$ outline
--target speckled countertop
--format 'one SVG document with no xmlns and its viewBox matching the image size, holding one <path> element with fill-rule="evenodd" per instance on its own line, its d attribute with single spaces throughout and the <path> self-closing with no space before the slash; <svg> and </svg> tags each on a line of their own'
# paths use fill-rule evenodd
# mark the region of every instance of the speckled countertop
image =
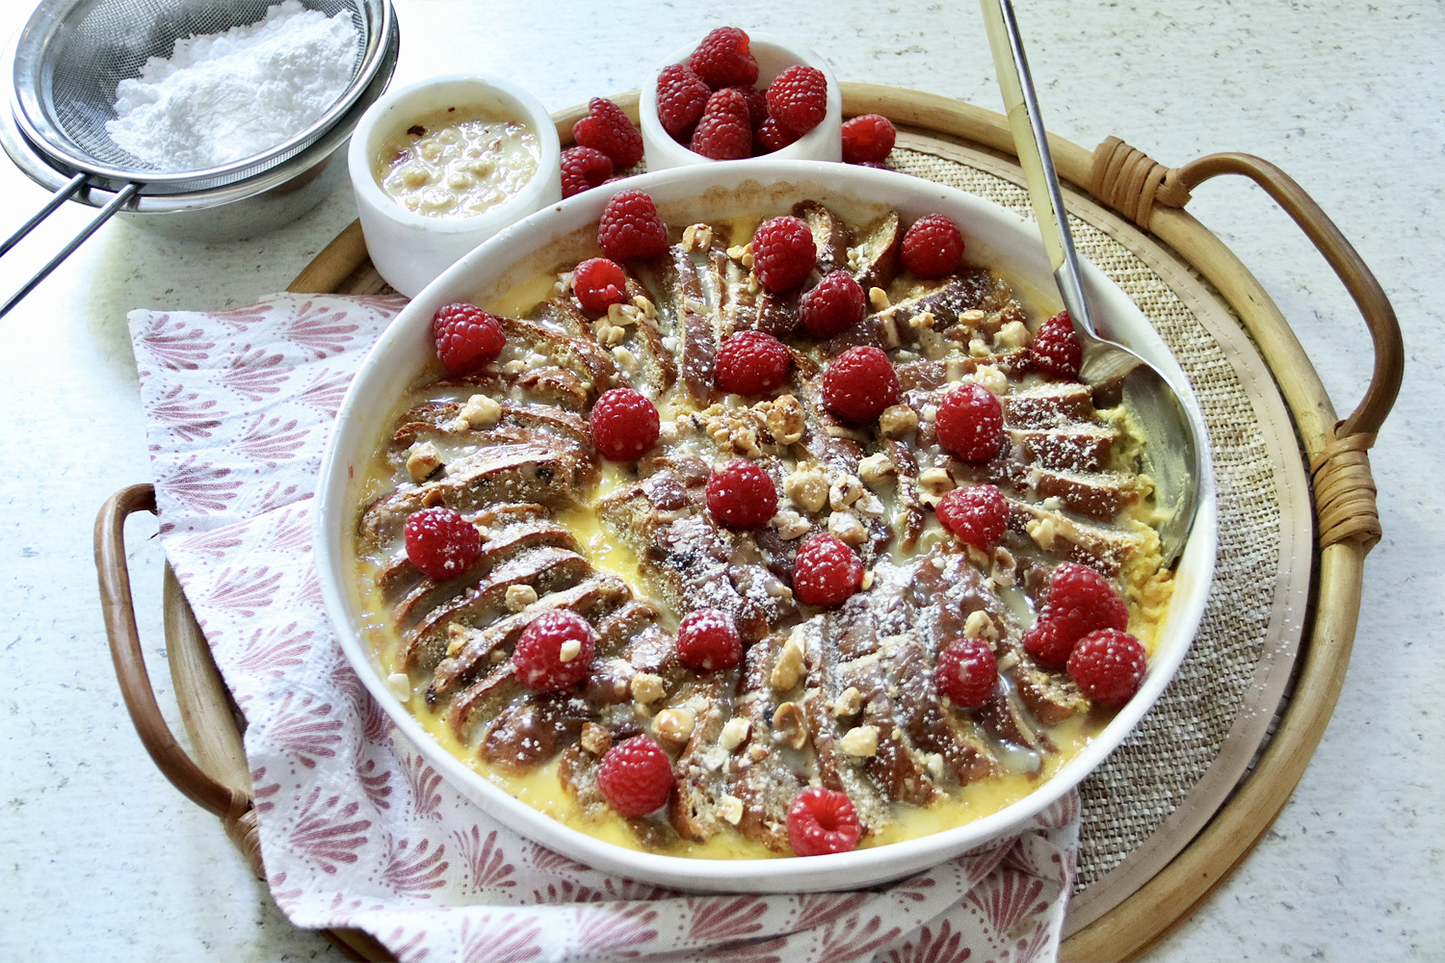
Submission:
<svg viewBox="0 0 1445 963">
<path fill-rule="evenodd" d="M 1316 199 L 1373 268 L 1399 314 L 1407 351 L 1406 385 L 1372 455 L 1386 537 L 1368 558 L 1354 657 L 1333 719 L 1297 791 L 1259 847 L 1190 920 L 1151 953 L 1149 960 L 1437 959 L 1445 932 L 1445 764 L 1439 706 L 1445 703 L 1439 479 L 1445 476 L 1445 282 L 1441 223 L 1445 162 L 1445 6 L 1433 0 L 1159 4 L 1019 0 L 1018 9 L 1049 130 L 1088 148 L 1114 133 L 1169 165 L 1222 149 L 1256 153 L 1288 170 Z M 150 476 L 125 313 L 132 308 L 222 308 L 280 290 L 356 213 L 345 185 L 295 224 L 250 242 L 182 244 L 125 222 L 109 224 L 0 324 L 4 530 L 0 569 L 4 685 L 0 701 L 0 960 L 341 959 L 319 935 L 294 930 L 243 866 L 215 820 L 177 794 L 145 756 L 117 693 L 99 610 L 90 542 L 94 514 L 109 493 Z M 552 110 L 637 87 L 659 57 L 724 23 L 793 36 L 828 57 L 840 78 L 923 90 L 998 109 L 999 97 L 978 11 L 970 4 L 734 0 L 727 4 L 395 0 L 404 40 L 396 84 L 450 69 L 502 74 L 530 89 Z M 1340 285 L 1282 213 L 1251 185 L 1215 182 L 1199 190 L 1188 208 L 1241 256 L 1293 324 L 1342 414 L 1357 403 L 1372 366 L 1367 333 Z M 161 703 L 172 703 L 159 620 L 160 561 L 148 519 L 128 528 L 141 629 Z M 70 204 L 0 264 L 0 285 L 7 296 L 89 216 Z M 0 159 L 0 231 L 7 233 L 44 202 L 43 192 Z M 0 3 L 0 33 L 12 36 L 34 6 L 33 0 Z"/>
</svg>

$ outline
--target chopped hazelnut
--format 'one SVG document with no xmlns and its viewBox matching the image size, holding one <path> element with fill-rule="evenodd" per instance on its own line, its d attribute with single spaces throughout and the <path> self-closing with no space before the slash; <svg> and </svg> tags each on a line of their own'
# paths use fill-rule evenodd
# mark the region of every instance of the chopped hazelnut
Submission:
<svg viewBox="0 0 1445 963">
<path fill-rule="evenodd" d="M 739 824 L 743 815 L 744 809 L 742 801 L 737 797 L 730 795 L 723 795 L 719 800 L 720 813 L 727 822 L 735 826 Z"/>
<path fill-rule="evenodd" d="M 666 694 L 665 684 L 661 677 L 653 673 L 639 672 L 633 676 L 630 685 L 631 697 L 637 702 L 644 705 L 655 702 L 663 698 Z"/>
<path fill-rule="evenodd" d="M 868 535 L 867 531 L 858 519 L 853 515 L 847 512 L 837 511 L 830 515 L 828 521 L 829 532 L 846 544 L 856 547 L 867 541 Z"/>
<path fill-rule="evenodd" d="M 794 748 L 802 748 L 808 737 L 808 728 L 803 709 L 796 702 L 785 702 L 775 710 L 772 721 L 774 729 L 784 742 Z"/>
<path fill-rule="evenodd" d="M 636 371 L 638 364 L 636 357 L 627 347 L 618 346 L 613 348 L 611 352 L 614 358 L 622 369 L 629 372 Z"/>
<path fill-rule="evenodd" d="M 501 406 L 496 400 L 486 395 L 473 394 L 459 411 L 459 417 L 467 422 L 469 427 L 488 427 L 496 424 L 501 417 Z"/>
<path fill-rule="evenodd" d="M 683 232 L 683 246 L 690 251 L 699 252 L 707 250 L 712 242 L 712 227 L 705 223 L 699 222 L 687 226 Z"/>
<path fill-rule="evenodd" d="M 886 479 L 896 475 L 896 467 L 888 456 L 880 452 L 872 454 L 862 459 L 859 464 L 859 473 L 862 481 L 871 486 L 876 486 Z"/>
<path fill-rule="evenodd" d="M 1026 527 L 1026 531 L 1038 546 L 1045 550 L 1051 550 L 1054 546 L 1056 535 L 1054 520 L 1046 517 L 1029 522 Z"/>
<path fill-rule="evenodd" d="M 886 437 L 900 438 L 915 430 L 918 425 L 918 414 L 909 405 L 899 404 L 886 409 L 880 414 L 879 425 L 880 430 Z"/>
<path fill-rule="evenodd" d="M 507 588 L 505 596 L 506 607 L 513 612 L 519 612 L 538 600 L 538 594 L 532 586 L 524 584 L 514 584 Z"/>
<path fill-rule="evenodd" d="M 951 477 L 946 470 L 940 467 L 935 467 L 924 470 L 918 477 L 918 482 L 921 489 L 936 496 L 940 496 L 956 487 Z"/>
<path fill-rule="evenodd" d="M 837 741 L 838 750 L 848 755 L 858 757 L 871 757 L 876 755 L 878 747 L 878 728 L 872 724 L 853 728 Z"/>
<path fill-rule="evenodd" d="M 888 308 L 890 304 L 887 293 L 882 288 L 874 286 L 869 289 L 868 295 L 869 303 L 875 312 L 884 310 Z"/>
<path fill-rule="evenodd" d="M 413 445 L 408 454 L 406 465 L 409 474 L 414 481 L 420 482 L 427 478 L 438 468 L 442 465 L 442 460 L 436 447 L 432 442 L 428 441 Z"/>
<path fill-rule="evenodd" d="M 596 756 L 603 756 L 610 749 L 612 741 L 611 734 L 606 728 L 591 722 L 584 722 L 580 739 L 581 744 L 584 749 Z"/>
<path fill-rule="evenodd" d="M 830 492 L 828 483 L 822 472 L 814 468 L 799 468 L 784 478 L 783 491 L 795 503 L 806 510 L 815 512 L 821 510 L 828 500 Z"/>
<path fill-rule="evenodd" d="M 731 752 L 745 741 L 750 731 L 751 725 L 749 721 L 740 717 L 734 716 L 724 725 L 719 737 L 719 744 L 724 750 Z"/>
<path fill-rule="evenodd" d="M 812 529 L 811 523 L 797 512 L 790 510 L 779 511 L 768 523 L 777 530 L 779 536 L 785 540 L 792 540 L 800 537 Z"/>
<path fill-rule="evenodd" d="M 770 676 L 770 684 L 774 690 L 785 692 L 795 687 L 802 678 L 804 667 L 804 657 L 802 643 L 799 633 L 795 630 L 789 636 L 780 652 Z"/>
<path fill-rule="evenodd" d="M 410 678 L 405 672 L 395 672 L 387 675 L 386 682 L 388 690 L 400 701 L 404 704 L 409 703 L 412 696 L 412 687 Z"/>
<path fill-rule="evenodd" d="M 790 445 L 800 440 L 805 430 L 805 419 L 801 404 L 791 395 L 783 395 L 773 401 L 768 410 L 766 417 L 766 426 L 779 445 Z"/>
<path fill-rule="evenodd" d="M 695 714 L 688 708 L 668 708 L 658 713 L 653 722 L 653 733 L 660 739 L 675 744 L 685 743 L 691 737 L 695 727 Z"/>
<path fill-rule="evenodd" d="M 1004 324 L 994 336 L 994 343 L 996 347 L 1006 349 L 1016 349 L 1021 348 L 1028 344 L 1030 337 L 1027 327 L 1020 321 L 1015 320 Z"/>
<path fill-rule="evenodd" d="M 832 712 L 835 717 L 850 717 L 857 714 L 862 709 L 862 700 L 860 691 L 855 686 L 851 686 L 846 689 L 833 701 Z"/>
<path fill-rule="evenodd" d="M 1002 396 L 1008 392 L 1008 377 L 996 367 L 989 365 L 978 367 L 974 375 L 974 381 L 996 396 Z"/>
<path fill-rule="evenodd" d="M 835 512 L 850 506 L 860 498 L 865 492 L 862 482 L 856 477 L 852 475 L 843 475 L 836 478 L 830 487 L 828 495 L 830 508 Z"/>
<path fill-rule="evenodd" d="M 964 632 L 965 637 L 973 639 L 982 639 L 986 641 L 997 641 L 998 635 L 996 627 L 991 617 L 984 611 L 980 609 L 970 613 L 965 621 Z"/>
</svg>

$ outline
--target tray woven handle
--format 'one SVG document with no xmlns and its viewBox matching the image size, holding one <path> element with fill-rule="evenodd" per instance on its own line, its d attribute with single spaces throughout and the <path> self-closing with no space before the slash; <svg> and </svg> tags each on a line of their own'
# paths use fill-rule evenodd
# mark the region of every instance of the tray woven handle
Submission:
<svg viewBox="0 0 1445 963">
<path fill-rule="evenodd" d="M 1329 426 L 1320 446 L 1310 446 L 1310 468 L 1316 496 L 1322 548 L 1341 542 L 1356 542 L 1368 552 L 1382 537 L 1367 452 L 1394 403 L 1403 377 L 1403 343 L 1397 317 L 1377 279 L 1342 233 L 1304 189 L 1280 168 L 1254 155 L 1216 152 L 1173 170 L 1112 136 L 1095 149 L 1088 187 L 1093 195 L 1145 229 L 1151 229 L 1160 207 L 1183 208 L 1198 185 L 1223 174 L 1238 174 L 1253 180 L 1293 219 L 1339 277 L 1362 314 L 1374 343 L 1375 361 L 1371 382 L 1353 414 Z"/>
<path fill-rule="evenodd" d="M 126 487 L 106 501 L 96 519 L 94 545 L 102 609 L 113 660 L 122 695 L 140 739 L 162 774 L 189 799 L 220 818 L 229 836 L 258 876 L 263 876 L 250 782 L 234 721 L 226 716 L 224 688 L 199 629 L 168 566 L 166 578 L 166 636 L 176 688 L 186 726 L 204 766 L 187 754 L 167 725 L 152 689 L 135 618 L 124 540 L 125 518 L 138 511 L 156 512 L 155 492 L 149 483 Z M 215 724 L 219 714 L 225 724 Z"/>
</svg>

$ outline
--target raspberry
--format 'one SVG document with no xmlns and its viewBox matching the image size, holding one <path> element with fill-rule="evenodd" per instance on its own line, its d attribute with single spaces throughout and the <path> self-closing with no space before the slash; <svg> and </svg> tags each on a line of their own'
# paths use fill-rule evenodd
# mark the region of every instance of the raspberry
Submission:
<svg viewBox="0 0 1445 963">
<path fill-rule="evenodd" d="M 754 263 L 753 270 L 760 283 L 770 291 L 779 292 L 798 286 L 812 271 L 816 261 L 816 248 L 812 234 L 806 223 L 797 217 L 789 215 L 770 219 L 762 223 L 755 232 L 751 244 Z"/>
<path fill-rule="evenodd" d="M 705 495 L 707 507 L 715 517 L 730 527 L 742 529 L 762 528 L 777 513 L 778 495 L 772 478 L 760 467 L 747 459 L 737 459 L 720 469 L 713 471 L 707 483 Z"/>
<path fill-rule="evenodd" d="M 454 303 L 442 307 L 434 314 L 433 331 L 438 357 L 449 374 L 456 375 L 471 373 L 496 360 L 505 345 L 505 336 L 497 318 L 472 304 Z"/>
<path fill-rule="evenodd" d="M 677 139 L 700 118 L 712 90 L 686 63 L 666 66 L 659 74 L 657 88 L 657 104 L 659 120 L 668 134 Z"/>
<path fill-rule="evenodd" d="M 742 659 L 742 649 L 740 636 L 731 618 L 719 610 L 709 608 L 692 612 L 683 619 L 677 635 L 676 646 L 679 658 L 685 665 L 695 670 L 706 672 L 736 667 Z"/>
<path fill-rule="evenodd" d="M 1029 357 L 1035 367 L 1046 373 L 1069 379 L 1077 379 L 1081 369 L 1083 350 L 1068 313 L 1064 311 L 1057 314 L 1042 324 L 1035 334 L 1029 349 Z"/>
<path fill-rule="evenodd" d="M 1108 580 L 1095 569 L 1078 563 L 1066 562 L 1059 565 L 1051 574 L 1043 617 L 1059 624 L 1075 629 L 1075 639 L 1097 629 L 1110 628 L 1122 631 L 1128 628 L 1128 608 Z"/>
<path fill-rule="evenodd" d="M 690 56 L 689 65 L 703 81 L 715 90 L 730 86 L 752 86 L 758 79 L 758 63 L 750 51 L 750 39 L 744 30 L 733 27 L 720 27 L 707 34 Z"/>
<path fill-rule="evenodd" d="M 982 484 L 953 490 L 945 494 L 937 506 L 936 513 L 943 525 L 965 543 L 985 552 L 992 552 L 1005 532 L 1008 516 L 1008 505 L 1001 491 L 993 485 Z"/>
<path fill-rule="evenodd" d="M 970 382 L 951 389 L 937 408 L 936 429 L 938 440 L 943 447 L 969 462 L 986 462 L 999 453 L 1004 438 L 1001 402 L 993 394 L 979 384 Z"/>
<path fill-rule="evenodd" d="M 532 691 L 545 692 L 571 688 L 586 679 L 590 673 L 597 637 L 595 630 L 583 617 L 569 610 L 559 609 L 541 613 L 526 626 L 517 642 L 512 655 L 513 672 L 520 683 Z"/>
<path fill-rule="evenodd" d="M 570 197 L 606 182 L 612 175 L 614 167 L 611 159 L 601 152 L 587 147 L 569 147 L 561 152 L 561 175 L 562 197 Z"/>
<path fill-rule="evenodd" d="M 985 704 L 993 694 L 998 680 L 998 669 L 995 655 L 984 640 L 972 638 L 961 638 L 952 642 L 939 654 L 934 677 L 937 688 L 960 708 L 978 708 Z"/>
<path fill-rule="evenodd" d="M 692 151 L 714 160 L 725 160 L 745 158 L 751 155 L 753 137 L 746 99 L 741 92 L 733 88 L 725 88 L 712 94 L 690 140 L 689 146 Z"/>
<path fill-rule="evenodd" d="M 1042 663 L 1052 666 L 1063 665 L 1078 640 L 1091 632 L 1102 629 L 1126 630 L 1128 625 L 1128 608 L 1106 579 L 1094 569 L 1077 563 L 1066 562 L 1059 565 L 1050 576 L 1045 602 L 1036 625 L 1024 635 L 1025 649 Z"/>
<path fill-rule="evenodd" d="M 839 270 L 825 275 L 820 282 L 802 295 L 798 308 L 798 317 L 805 330 L 816 338 L 827 338 L 845 331 L 862 321 L 867 311 L 866 296 L 859 282 L 846 272 Z"/>
<path fill-rule="evenodd" d="M 1041 618 L 1023 634 L 1022 640 L 1025 650 L 1043 665 L 1054 668 L 1064 665 L 1078 637 L 1069 632 L 1068 628 Z"/>
<path fill-rule="evenodd" d="M 842 125 L 842 158 L 847 164 L 882 163 L 894 147 L 897 131 L 891 121 L 879 114 L 868 114 L 851 118 Z"/>
<path fill-rule="evenodd" d="M 628 302 L 626 291 L 626 276 L 621 266 L 606 258 L 591 258 L 578 263 L 573 274 L 573 289 L 584 310 L 598 314 L 605 313 L 611 304 Z"/>
<path fill-rule="evenodd" d="M 791 351 L 774 336 L 759 331 L 747 330 L 731 336 L 722 345 L 717 354 L 714 367 L 714 382 L 723 392 L 751 396 L 764 395 L 778 388 L 786 381 L 791 365 Z"/>
<path fill-rule="evenodd" d="M 768 111 L 765 91 L 749 86 L 738 86 L 730 88 L 742 94 L 748 107 L 751 130 L 755 133 L 768 117 Z"/>
<path fill-rule="evenodd" d="M 828 365 L 824 373 L 823 400 L 826 409 L 849 421 L 863 423 L 875 421 L 885 409 L 897 403 L 900 388 L 896 373 L 885 352 L 875 346 L 855 346 L 845 351 Z"/>
<path fill-rule="evenodd" d="M 1120 707 L 1127 703 L 1138 690 L 1147 670 L 1147 657 L 1143 646 L 1135 637 L 1119 630 L 1107 628 L 1091 632 L 1079 640 L 1067 660 L 1068 671 L 1085 695 L 1095 702 L 1112 707 Z"/>
<path fill-rule="evenodd" d="M 861 832 L 854 806 L 845 793 L 820 787 L 807 787 L 798 794 L 790 807 L 787 821 L 790 844 L 797 856 L 812 856 L 853 851 L 857 843 Z"/>
<path fill-rule="evenodd" d="M 633 462 L 655 444 L 660 436 L 660 419 L 656 408 L 650 400 L 636 391 L 628 388 L 614 388 L 603 393 L 594 405 L 589 417 L 589 428 L 593 446 L 602 457 L 615 462 Z"/>
<path fill-rule="evenodd" d="M 798 137 L 782 128 L 775 119 L 769 117 L 760 126 L 755 134 L 755 144 L 761 146 L 761 151 L 765 153 L 780 150 L 796 141 Z"/>
<path fill-rule="evenodd" d="M 835 536 L 827 533 L 817 533 L 804 541 L 797 551 L 793 579 L 794 594 L 798 600 L 810 605 L 827 606 L 840 604 L 861 588 L 864 567 L 855 552 Z"/>
<path fill-rule="evenodd" d="M 659 216 L 653 200 L 645 192 L 624 188 L 609 199 L 599 220 L 598 241 L 605 254 L 615 262 L 637 257 L 650 257 L 666 252 L 668 245 L 667 227 Z"/>
<path fill-rule="evenodd" d="M 440 581 L 459 575 L 481 556 L 481 541 L 479 531 L 456 511 L 444 507 L 422 508 L 409 516 L 404 524 L 404 539 L 407 556 L 414 566 L 428 577 Z"/>
<path fill-rule="evenodd" d="M 599 789 L 614 809 L 623 815 L 635 817 L 647 815 L 667 803 L 675 784 L 669 757 L 649 736 L 638 735 L 612 747 L 605 754 L 598 768 L 597 779 Z"/>
<path fill-rule="evenodd" d="M 944 214 L 929 214 L 915 221 L 905 234 L 901 247 L 901 255 L 904 267 L 918 277 L 927 279 L 942 278 L 957 269 L 965 247 L 964 239 L 957 225 Z"/>
<path fill-rule="evenodd" d="M 573 137 L 577 145 L 595 149 L 608 156 L 616 168 L 623 169 L 634 167 L 643 159 L 644 147 L 640 131 L 616 104 L 604 98 L 592 98 L 589 102 L 589 112 L 573 124 Z"/>
<path fill-rule="evenodd" d="M 827 81 L 823 73 L 816 68 L 800 64 L 789 67 L 777 75 L 769 84 L 766 93 L 768 113 L 783 128 L 796 136 L 801 136 L 816 127 L 823 119 L 827 110 Z"/>
</svg>

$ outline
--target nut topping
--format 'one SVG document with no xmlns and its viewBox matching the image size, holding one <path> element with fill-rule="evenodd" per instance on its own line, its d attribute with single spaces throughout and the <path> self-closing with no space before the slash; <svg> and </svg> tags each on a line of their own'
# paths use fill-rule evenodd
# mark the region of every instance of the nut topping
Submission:
<svg viewBox="0 0 1445 963">
<path fill-rule="evenodd" d="M 776 732 L 786 744 L 796 749 L 801 749 L 808 739 L 808 726 L 802 709 L 796 702 L 785 702 L 778 707 L 773 716 L 772 722 Z"/>
</svg>

